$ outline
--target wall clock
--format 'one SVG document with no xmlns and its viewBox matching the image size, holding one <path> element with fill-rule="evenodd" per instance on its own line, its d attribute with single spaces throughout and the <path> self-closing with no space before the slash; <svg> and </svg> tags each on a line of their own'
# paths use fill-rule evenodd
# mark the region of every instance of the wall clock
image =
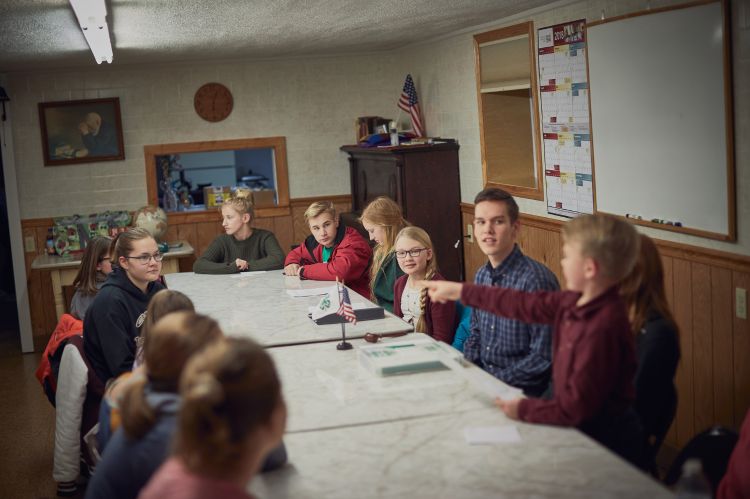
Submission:
<svg viewBox="0 0 750 499">
<path fill-rule="evenodd" d="M 233 98 L 229 89 L 223 85 L 218 83 L 206 83 L 197 90 L 194 97 L 194 107 L 197 114 L 206 121 L 213 122 L 221 121 L 228 117 L 231 113 L 233 108 Z"/>
</svg>

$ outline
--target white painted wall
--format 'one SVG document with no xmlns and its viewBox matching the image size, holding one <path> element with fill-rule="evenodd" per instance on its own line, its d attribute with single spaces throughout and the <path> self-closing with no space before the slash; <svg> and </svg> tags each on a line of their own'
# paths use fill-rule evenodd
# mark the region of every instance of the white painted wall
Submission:
<svg viewBox="0 0 750 499">
<path fill-rule="evenodd" d="M 460 169 L 462 201 L 472 203 L 475 194 L 483 188 L 474 61 L 473 34 L 530 20 L 534 21 L 535 29 L 576 19 L 598 20 L 603 14 L 608 17 L 645 10 L 644 0 L 588 0 L 556 7 L 540 9 L 496 23 L 491 23 L 439 39 L 414 45 L 403 50 L 399 63 L 402 75 L 409 72 L 413 75 L 423 107 L 428 135 L 458 138 L 460 145 Z M 746 255 L 750 255 L 750 2 L 743 0 L 731 0 L 733 55 L 736 187 L 738 243 L 728 243 L 659 230 L 639 227 L 644 233 L 656 238 Z M 562 218 L 547 214 L 545 202 L 518 198 L 521 212 L 558 219 Z M 685 2 L 677 1 L 650 1 L 652 8 Z"/>
<path fill-rule="evenodd" d="M 468 202 L 483 187 L 472 34 L 530 19 L 539 27 L 582 18 L 592 20 L 637 11 L 645 9 L 645 0 L 586 0 L 574 3 L 563 1 L 531 12 L 383 54 L 248 62 L 212 62 L 151 66 L 93 66 L 85 70 L 14 73 L 7 76 L 14 118 L 13 130 L 22 219 L 114 209 L 132 209 L 146 203 L 143 146 L 149 144 L 282 135 L 287 137 L 291 197 L 345 194 L 350 192 L 347 158 L 337 148 L 354 140 L 354 118 L 363 115 L 397 116 L 395 104 L 407 71 L 415 78 L 429 134 L 459 139 L 462 201 Z M 37 102 L 115 96 L 121 99 L 127 160 L 52 168 L 43 166 Z M 643 230 L 653 237 L 742 254 L 750 255 L 750 47 L 750 8 L 745 0 L 732 0 L 732 20 L 738 243 L 726 243 L 651 229 Z M 215 125 L 201 120 L 192 109 L 193 94 L 201 84 L 217 80 L 232 89 L 236 107 L 228 119 Z M 551 217 L 543 202 L 519 199 L 522 212 Z M 681 1 L 650 1 L 652 8 Z"/>
<path fill-rule="evenodd" d="M 163 65 L 146 67 L 94 66 L 83 70 L 18 73 L 10 74 L 7 88 L 15 118 L 13 125 L 22 219 L 117 209 L 134 209 L 146 203 L 143 145 L 205 140 L 275 136 L 286 136 L 291 197 L 350 193 L 347 156 L 338 150 L 341 145 L 354 143 L 354 120 L 359 115 L 395 115 L 400 86 L 389 88 L 383 84 L 395 70 L 389 54 L 366 55 L 253 62 L 229 62 Z M 126 160 L 44 168 L 37 105 L 42 102 L 119 96 L 122 115 Z M 203 83 L 217 80 L 232 89 L 235 105 L 232 114 L 221 123 L 209 123 L 197 116 L 193 108 L 193 94 Z"/>
</svg>

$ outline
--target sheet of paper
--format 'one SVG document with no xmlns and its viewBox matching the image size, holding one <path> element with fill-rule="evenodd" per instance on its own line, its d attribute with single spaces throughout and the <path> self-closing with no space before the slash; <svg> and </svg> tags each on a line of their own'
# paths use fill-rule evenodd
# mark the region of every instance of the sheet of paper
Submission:
<svg viewBox="0 0 750 499">
<path fill-rule="evenodd" d="M 241 273 L 231 275 L 232 278 L 242 278 L 249 277 L 254 275 L 266 273 L 266 271 L 251 271 L 247 272 L 239 272 Z"/>
<path fill-rule="evenodd" d="M 470 427 L 464 428 L 464 436 L 467 444 L 472 445 L 503 444 L 501 443 L 518 443 L 522 440 L 519 432 L 516 426 L 510 425 L 504 426 L 478 427 Z"/>
<path fill-rule="evenodd" d="M 294 289 L 287 289 L 286 292 L 292 297 L 307 297 L 318 296 L 326 294 L 331 288 L 325 287 L 321 288 Z"/>
</svg>

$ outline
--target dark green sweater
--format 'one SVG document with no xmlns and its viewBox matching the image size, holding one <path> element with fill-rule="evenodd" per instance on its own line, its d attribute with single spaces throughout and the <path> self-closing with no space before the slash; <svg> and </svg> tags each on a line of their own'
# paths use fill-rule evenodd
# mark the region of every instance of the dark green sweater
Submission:
<svg viewBox="0 0 750 499">
<path fill-rule="evenodd" d="M 240 272 L 235 263 L 236 259 L 239 258 L 248 262 L 248 271 L 271 270 L 282 269 L 285 256 L 272 232 L 261 229 L 253 229 L 253 233 L 248 239 L 240 241 L 232 236 L 224 234 L 217 237 L 195 262 L 193 268 L 194 273 L 209 274 L 230 274 Z"/>
<path fill-rule="evenodd" d="M 393 313 L 394 287 L 395 281 L 404 274 L 397 262 L 394 251 L 391 251 L 385 258 L 383 264 L 375 278 L 375 282 L 373 288 L 376 303 L 388 311 Z"/>
</svg>

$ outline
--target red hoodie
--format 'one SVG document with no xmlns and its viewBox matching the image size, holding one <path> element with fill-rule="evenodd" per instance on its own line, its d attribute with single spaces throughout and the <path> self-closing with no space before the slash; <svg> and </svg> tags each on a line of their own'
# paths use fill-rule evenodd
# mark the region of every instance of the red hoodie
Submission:
<svg viewBox="0 0 750 499">
<path fill-rule="evenodd" d="M 303 279 L 330 281 L 338 279 L 365 298 L 370 297 L 369 274 L 369 268 L 372 252 L 368 242 L 353 228 L 347 227 L 340 223 L 336 235 L 333 252 L 330 257 L 328 262 L 322 262 L 322 247 L 311 234 L 303 243 L 288 254 L 283 265 L 297 264 L 304 266 Z"/>
</svg>

